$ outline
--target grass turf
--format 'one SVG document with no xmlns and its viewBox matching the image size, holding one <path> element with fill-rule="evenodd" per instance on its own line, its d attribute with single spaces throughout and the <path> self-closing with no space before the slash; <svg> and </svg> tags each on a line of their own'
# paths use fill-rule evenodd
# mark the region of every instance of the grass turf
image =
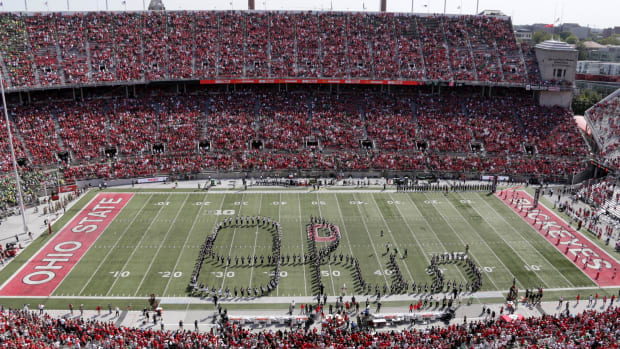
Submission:
<svg viewBox="0 0 620 349">
<path fill-rule="evenodd" d="M 557 288 L 596 287 L 593 282 L 500 200 L 484 193 L 426 193 L 310 192 L 306 193 L 268 192 L 219 193 L 159 191 L 139 191 L 54 292 L 53 296 L 121 297 L 146 297 L 152 293 L 160 297 L 187 296 L 186 288 L 202 242 L 218 222 L 228 217 L 262 215 L 280 221 L 283 229 L 282 256 L 307 253 L 308 243 L 306 229 L 310 216 L 321 216 L 339 227 L 343 238 L 335 254 L 352 255 L 358 258 L 365 280 L 373 285 L 391 284 L 393 275 L 386 252 L 386 243 L 399 250 L 397 262 L 405 279 L 418 283 L 432 283 L 426 269 L 433 254 L 465 250 L 465 244 L 469 244 L 469 255 L 483 271 L 483 291 L 506 291 L 515 279 L 519 288 Z M 211 287 L 254 287 L 267 282 L 273 266 L 223 265 L 207 259 L 199 279 Z M 271 237 L 269 233 L 255 228 L 224 229 L 218 236 L 214 249 L 217 253 L 227 256 L 267 255 L 271 253 Z M 318 292 L 312 279 L 310 265 L 289 262 L 282 265 L 279 287 L 270 296 L 312 296 Z M 338 260 L 321 266 L 321 275 L 327 295 L 339 295 L 344 284 L 348 293 L 364 294 L 354 282 L 352 267 Z M 26 260 L 48 240 L 44 235 L 0 273 L 0 280 L 5 280 Z M 468 281 L 464 268 L 454 265 L 444 265 L 446 280 Z M 97 192 L 90 192 L 68 214 L 73 214 Z M 71 217 L 66 214 L 53 228 L 58 229 Z M 68 302 L 51 298 L 51 304 Z"/>
</svg>

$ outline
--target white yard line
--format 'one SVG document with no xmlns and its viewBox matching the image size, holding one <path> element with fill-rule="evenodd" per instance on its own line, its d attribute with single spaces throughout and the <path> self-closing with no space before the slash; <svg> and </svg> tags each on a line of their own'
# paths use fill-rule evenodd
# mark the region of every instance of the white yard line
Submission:
<svg viewBox="0 0 620 349">
<path fill-rule="evenodd" d="M 230 256 L 233 248 L 235 235 L 236 235 L 237 228 L 238 228 L 236 224 L 233 230 L 233 234 L 231 240 L 228 256 Z M 237 216 L 241 217 L 243 216 L 240 216 L 241 211 L 244 205 L 244 201 L 245 193 L 243 193 L 240 202 L 239 212 L 238 212 Z M 226 279 L 226 275 L 228 268 L 228 264 L 225 268 L 222 279 L 222 282 L 219 289 L 223 288 Z M 223 207 L 223 203 L 222 201 L 222 205 L 221 209 Z M 213 246 L 215 246 L 215 242 L 214 241 Z M 248 263 L 250 262 L 249 260 Z"/>
<path fill-rule="evenodd" d="M 366 223 L 363 217 L 363 214 L 359 206 L 361 205 L 355 205 L 357 208 L 360 215 L 360 218 L 362 221 L 368 236 L 371 243 L 371 246 L 375 254 L 376 259 L 384 277 L 385 282 L 389 288 L 390 284 L 385 274 L 385 270 L 386 270 L 382 265 L 380 260 L 378 256 L 379 256 L 369 231 Z M 338 202 L 339 211 L 341 212 L 339 203 Z M 355 199 L 355 194 L 353 196 Z M 341 215 L 342 217 L 342 212 Z"/>
<path fill-rule="evenodd" d="M 194 218 L 192 225 L 187 233 L 186 238 L 172 270 L 171 271 L 171 276 L 169 277 L 163 292 L 162 291 L 162 296 L 166 294 L 169 286 L 172 279 L 172 273 L 174 273 L 177 268 L 182 256 L 183 256 L 183 252 L 188 241 L 190 236 L 191 236 L 197 221 L 203 209 L 206 205 L 201 205 L 198 212 Z M 202 200 L 204 202 L 208 196 L 208 192 Z M 224 199 L 223 197 L 222 204 L 223 204 Z M 221 206 L 220 209 L 221 211 Z"/>
<path fill-rule="evenodd" d="M 332 282 L 332 289 L 335 297 L 336 296 L 338 295 L 335 288 L 333 276 L 333 272 L 331 266 L 331 257 L 330 259 L 328 255 L 328 260 L 327 264 L 329 269 L 331 284 Z M 318 192 L 316 193 L 317 201 L 317 205 L 319 209 L 319 216 L 322 217 L 321 208 Z M 319 271 L 320 269 L 320 260 L 316 262 L 319 263 Z M 319 274 L 319 278 L 321 277 Z M 318 246 L 317 249 L 318 251 Z"/>
<path fill-rule="evenodd" d="M 373 194 L 370 194 L 377 209 L 380 217 L 381 217 L 394 245 L 396 248 L 398 245 L 399 252 L 398 252 L 401 258 L 403 257 L 402 250 L 396 241 L 388 224 L 378 205 L 378 204 Z M 410 271 L 406 262 L 403 262 L 403 264 L 408 273 L 411 280 L 413 280 L 414 279 Z"/>
<path fill-rule="evenodd" d="M 255 235 L 255 239 L 253 248 L 253 252 L 251 256 L 251 257 L 255 256 L 256 250 L 256 246 L 258 237 L 259 227 L 257 223 L 257 225 Z M 252 282 L 253 274 L 255 267 L 253 262 L 251 269 L 251 271 L 249 281 L 249 285 L 248 287 L 252 288 Z M 259 203 L 258 214 L 259 216 L 261 213 L 263 195 L 261 194 Z"/>
<path fill-rule="evenodd" d="M 480 238 L 496 258 L 502 265 L 508 274 L 509 273 L 515 279 L 516 283 L 521 286 L 519 288 L 523 289 L 525 288 L 521 282 L 516 278 L 516 275 L 513 275 L 510 270 L 489 245 L 483 237 L 478 232 L 461 213 L 451 202 L 447 197 L 446 200 L 462 218 L 465 223 L 470 226 L 470 227 Z M 454 232 L 458 235 L 453 227 L 444 216 L 441 210 L 437 210 Z M 425 193 L 424 195 L 427 199 L 428 198 Z M 544 280 L 540 280 L 544 283 Z M 545 282 L 546 287 L 547 286 Z"/>
<path fill-rule="evenodd" d="M 399 213 L 406 225 L 409 231 L 416 242 L 416 243 L 421 251 L 422 251 L 422 255 L 429 265 L 431 260 L 427 257 L 426 252 L 417 238 L 405 216 L 400 209 L 399 205 L 395 204 Z M 439 240 L 438 241 L 443 247 L 443 243 Z M 393 197 L 390 194 L 390 198 L 394 201 Z M 420 215 L 422 214 L 418 211 Z M 444 248 L 445 250 L 445 245 Z"/>
<path fill-rule="evenodd" d="M 422 213 L 417 206 L 410 196 L 408 192 L 403 195 L 405 195 L 411 203 L 411 204 L 419 214 L 424 220 L 427 226 L 433 233 L 433 235 L 442 247 L 445 252 L 450 252 L 445 246 L 442 240 L 438 236 L 434 228 L 427 219 Z M 418 243 L 418 244 L 423 252 L 423 255 L 425 252 L 431 254 L 433 253 L 426 251 L 415 237 L 415 235 L 413 231 L 410 227 L 407 221 L 406 216 L 402 215 L 400 209 L 398 209 L 412 234 Z M 458 266 L 456 269 L 463 278 L 463 280 L 467 282 L 469 279 L 461 270 Z M 458 234 L 455 233 L 464 248 L 465 244 Z M 428 262 L 430 265 L 430 259 L 424 255 Z M 496 288 L 498 286 L 489 278 Z"/>
<path fill-rule="evenodd" d="M 183 209 L 190 195 L 188 194 L 183 202 L 180 207 L 175 217 L 171 223 L 168 229 L 157 250 L 154 254 L 152 260 L 142 278 L 134 294 L 136 296 L 142 285 L 144 281 L 147 277 L 155 261 L 159 255 L 159 253 L 174 225 L 176 221 Z"/>
<path fill-rule="evenodd" d="M 143 234 L 137 245 L 139 246 L 143 240 L 146 236 L 148 231 L 157 219 L 159 215 L 162 211 L 165 206 L 161 205 L 157 213 L 143 233 Z M 126 268 L 133 255 L 138 249 L 134 249 L 130 255 L 125 262 L 123 266 L 119 271 L 119 272 L 123 272 Z M 112 284 L 109 288 L 106 294 L 106 296 L 108 296 L 110 292 L 114 287 L 116 283 L 120 278 L 116 277 L 118 278 L 115 278 Z M 168 200 L 169 196 L 166 198 L 166 202 Z"/>
<path fill-rule="evenodd" d="M 350 240 L 348 234 L 346 235 L 347 245 L 348 245 L 351 256 L 355 256 L 355 255 L 352 250 L 352 246 L 350 242 Z M 337 195 L 334 194 L 334 198 L 336 201 L 337 203 Z M 340 213 L 341 215 L 341 212 Z M 344 221 L 343 222 L 344 224 Z"/>
<path fill-rule="evenodd" d="M 217 190 L 213 189 L 208 191 L 211 194 L 239 194 L 243 193 L 248 194 L 277 194 L 279 193 L 284 194 L 307 193 L 305 194 L 317 192 L 310 189 L 293 189 L 289 190 L 275 189 L 251 190 Z M 319 190 L 321 194 L 338 193 L 342 194 L 353 193 L 396 193 L 396 189 L 366 189 L 362 190 L 353 188 L 333 189 L 327 189 L 323 188 Z M 182 191 L 170 192 L 152 191 L 143 191 L 135 192 L 134 194 L 142 195 L 149 194 L 163 194 L 182 195 L 196 193 L 198 191 Z M 128 191 L 121 192 L 109 191 L 105 191 L 109 193 L 127 193 Z"/>
<path fill-rule="evenodd" d="M 280 223 L 282 228 L 283 224 L 280 222 L 281 218 L 281 214 L 282 198 L 282 194 L 280 194 L 279 197 L 279 202 L 280 204 L 278 206 L 278 223 Z M 279 294 L 279 281 L 278 284 L 276 286 L 276 296 L 280 295 Z"/>
<path fill-rule="evenodd" d="M 301 199 L 300 194 L 298 194 L 298 198 L 299 218 L 300 231 L 301 239 L 301 248 L 302 252 L 301 256 L 305 256 L 304 243 L 304 226 L 302 218 L 301 207 Z M 307 296 L 307 291 L 306 270 L 306 262 L 305 260 L 306 259 L 302 260 L 302 265 L 304 277 L 304 295 Z"/>
<path fill-rule="evenodd" d="M 487 206 L 495 213 L 495 215 L 499 217 L 516 233 L 530 246 L 530 250 L 533 251 L 541 257 L 545 261 L 560 275 L 566 280 L 569 285 L 574 287 L 575 285 L 566 278 L 563 273 L 558 270 L 550 260 L 549 260 L 531 244 L 531 242 L 527 239 L 505 219 L 503 215 L 499 214 L 493 206 L 491 205 L 479 195 L 477 195 L 485 204 Z M 487 221 L 485 217 L 482 218 L 490 225 L 492 224 Z M 532 228 L 531 227 L 528 223 L 528 227 Z M 511 212 L 515 212 L 512 209 Z M 460 193 L 458 194 L 463 197 Z M 538 232 L 535 233 L 538 234 Z"/>
<path fill-rule="evenodd" d="M 523 265 L 529 265 L 525 259 L 515 250 L 511 244 L 509 244 L 493 225 L 488 222 L 484 218 L 483 213 L 482 215 L 474 205 L 470 205 L 483 220 L 486 224 L 490 226 L 495 233 L 515 254 L 523 263 Z M 473 227 L 465 218 L 461 213 L 452 203 L 449 199 L 447 199 L 448 203 L 452 206 L 467 223 L 473 230 Z M 538 275 L 535 275 L 545 284 L 545 288 L 548 288 L 549 286 L 544 279 Z M 491 249 L 485 239 L 485 244 Z M 464 197 L 458 193 L 457 193 L 462 199 Z M 501 261 L 503 265 L 507 267 L 503 261 Z M 494 250 L 493 254 L 497 256 Z M 516 275 L 514 275 L 514 276 L 516 280 Z M 481 238 L 483 236 L 479 235 Z"/>
<path fill-rule="evenodd" d="M 221 303 L 232 304 L 289 304 L 294 299 L 299 302 L 309 303 L 317 300 L 315 296 L 302 297 L 302 298 L 290 296 L 282 297 L 277 297 L 262 297 L 251 299 L 238 299 L 223 301 Z M 38 299 L 73 299 L 96 300 L 144 300 L 144 297 L 140 297 L 100 296 L 30 296 L 27 298 Z M 212 304 L 211 297 L 202 299 L 198 297 L 161 297 L 161 304 L 184 304 L 188 303 L 195 304 Z M 557 291 L 562 292 L 579 291 L 616 290 L 618 286 L 604 286 L 602 287 L 582 287 L 560 288 L 554 288 L 544 289 L 545 292 Z M 507 293 L 506 291 L 482 291 L 473 293 L 472 296 L 476 298 L 497 298 L 501 295 Z M 390 301 L 394 301 L 418 299 L 409 295 L 390 295 Z M 23 296 L 5 296 L 2 298 L 11 299 L 23 299 Z"/>
<path fill-rule="evenodd" d="M 108 251 L 104 257 L 100 262 L 95 270 L 91 275 L 80 291 L 79 291 L 78 295 L 82 294 L 99 270 L 105 263 L 110 255 L 116 248 L 118 244 L 129 230 L 129 229 L 137 218 L 147 206 L 153 195 L 151 195 L 145 202 L 144 204 L 133 218 L 127 225 L 112 247 L 110 247 Z"/>
</svg>

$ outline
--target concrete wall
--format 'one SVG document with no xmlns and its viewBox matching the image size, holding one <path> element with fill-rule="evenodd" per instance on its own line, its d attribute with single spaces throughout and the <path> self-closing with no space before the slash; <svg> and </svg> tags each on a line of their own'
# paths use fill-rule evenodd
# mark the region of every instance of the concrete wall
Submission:
<svg viewBox="0 0 620 349">
<path fill-rule="evenodd" d="M 578 55 L 578 51 L 558 50 L 549 50 L 538 48 L 536 48 L 536 54 L 541 74 L 543 80 L 565 80 L 571 82 L 575 81 L 576 65 Z M 562 70 L 561 76 L 557 76 L 557 70 Z"/>
<path fill-rule="evenodd" d="M 565 108 L 570 108 L 572 96 L 572 91 L 562 91 L 558 92 L 548 91 L 540 91 L 539 98 L 539 104 L 543 106 L 557 106 L 555 105 L 561 106 Z"/>
</svg>

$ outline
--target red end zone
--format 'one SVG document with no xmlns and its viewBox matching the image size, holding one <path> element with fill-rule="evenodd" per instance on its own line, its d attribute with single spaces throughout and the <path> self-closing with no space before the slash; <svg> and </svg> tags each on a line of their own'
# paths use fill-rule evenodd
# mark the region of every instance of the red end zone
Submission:
<svg viewBox="0 0 620 349">
<path fill-rule="evenodd" d="M 578 267 L 582 269 L 598 286 L 620 286 L 620 277 L 616 276 L 616 271 L 619 266 L 618 262 L 559 217 L 541 204 L 535 209 L 530 210 L 533 206 L 533 198 L 525 192 L 521 191 L 505 190 L 496 195 L 542 235 Z"/>
<path fill-rule="evenodd" d="M 100 193 L 84 208 L 32 258 L 0 289 L 0 296 L 50 296 L 51 294 L 86 252 L 124 207 L 134 194 L 131 193 Z"/>
</svg>

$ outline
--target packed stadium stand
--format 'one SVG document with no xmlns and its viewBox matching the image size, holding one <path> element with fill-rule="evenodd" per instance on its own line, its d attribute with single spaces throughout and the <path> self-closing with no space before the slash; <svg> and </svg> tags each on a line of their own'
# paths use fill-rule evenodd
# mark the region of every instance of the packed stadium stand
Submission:
<svg viewBox="0 0 620 349">
<path fill-rule="evenodd" d="M 115 82 L 124 82 L 221 78 L 278 78 L 295 77 L 318 78 L 347 78 L 461 81 L 471 81 L 514 84 L 541 83 L 527 47 L 519 47 L 512 33 L 512 25 L 508 17 L 419 15 L 375 13 L 297 12 L 166 12 L 75 13 L 0 13 L 0 34 L 7 39 L 1 43 L 3 74 L 11 89 L 39 87 L 81 86 Z"/>
<path fill-rule="evenodd" d="M 566 110 L 539 106 L 530 98 L 513 93 L 509 96 L 482 97 L 465 89 L 448 92 L 441 95 L 420 95 L 406 91 L 385 94 L 378 89 L 355 90 L 338 94 L 317 93 L 302 85 L 294 91 L 282 92 L 255 87 L 236 92 L 221 92 L 205 95 L 178 96 L 168 95 L 132 98 L 95 98 L 77 102 L 37 103 L 9 108 L 12 124 L 27 151 L 21 153 L 34 165 L 62 167 L 66 177 L 78 179 L 102 176 L 111 178 L 151 175 L 158 173 L 192 173 L 217 169 L 228 170 L 252 169 L 266 170 L 310 169 L 367 170 L 409 170 L 460 172 L 479 172 L 515 175 L 527 173 L 555 178 L 583 169 L 582 157 L 588 154 L 588 149 Z M 8 158 L 7 147 L 1 151 Z"/>
<path fill-rule="evenodd" d="M 6 347 L 24 347 L 33 348 L 94 346 L 104 348 L 127 347 L 178 348 L 245 348 L 249 347 L 344 348 L 362 347 L 369 348 L 443 347 L 531 347 L 618 348 L 617 337 L 620 321 L 620 308 L 611 307 L 603 311 L 586 311 L 569 317 L 550 315 L 507 322 L 500 320 L 473 321 L 465 324 L 455 324 L 448 327 L 435 327 L 397 331 L 373 332 L 367 331 L 351 332 L 335 328 L 328 328 L 318 331 L 288 330 L 273 332 L 262 331 L 258 332 L 224 322 L 221 331 L 201 333 L 188 330 L 166 331 L 120 327 L 111 323 L 92 320 L 56 318 L 31 312 L 14 310 L 0 313 L 0 318 L 5 324 L 2 329 L 3 343 Z"/>
<path fill-rule="evenodd" d="M 620 112 L 620 90 L 585 113 L 601 153 L 592 152 L 567 109 L 540 105 L 536 93 L 550 87 L 569 94 L 573 84 L 562 80 L 542 80 L 535 48 L 516 42 L 510 17 L 376 13 L 237 11 L 147 11 L 137 12 L 0 13 L 0 75 L 6 83 L 9 123 L 0 117 L 0 215 L 13 214 L 11 207 L 18 205 L 7 131 L 11 130 L 26 203 L 33 204 L 43 186 L 54 187 L 79 180 L 102 179 L 82 186 L 119 178 L 133 178 L 165 175 L 177 179 L 257 175 L 394 177 L 424 174 L 424 178 L 479 179 L 485 175 L 503 175 L 515 181 L 568 183 L 603 155 L 610 167 L 619 167 L 620 132 L 617 116 Z M 138 347 L 167 348 L 214 347 L 398 348 L 405 347 L 618 347 L 620 309 L 612 306 L 568 316 L 552 315 L 504 321 L 490 317 L 441 326 L 389 331 L 359 330 L 325 327 L 322 331 L 284 330 L 251 330 L 229 323 L 224 315 L 217 330 L 209 332 L 120 327 L 110 322 L 70 317 L 54 318 L 45 314 L 11 309 L 0 311 L 0 347 Z M 620 195 L 612 178 L 584 183 L 577 188 L 580 198 L 593 207 L 616 212 Z"/>
<path fill-rule="evenodd" d="M 599 147 L 601 156 L 605 159 L 607 164 L 616 168 L 620 163 L 620 121 L 618 117 L 620 114 L 620 88 L 613 93 L 586 111 L 585 116 L 589 123 L 592 129 L 592 133 Z"/>
<path fill-rule="evenodd" d="M 60 168 L 66 179 L 112 178 L 219 171 L 309 170 L 356 171 L 379 170 L 441 172 L 454 179 L 462 175 L 499 174 L 562 181 L 586 168 L 585 158 L 591 155 L 568 110 L 558 107 L 540 107 L 526 86 L 564 83 L 542 80 L 533 48 L 515 42 L 510 17 L 371 13 L 242 11 L 149 11 L 139 12 L 0 13 L 0 34 L 9 39 L 0 43 L 1 71 L 8 85 L 10 121 L 21 166 Z M 2 136 L 0 154 L 2 171 L 11 170 L 8 145 Z M 359 86 L 361 82 L 372 85 L 375 78 L 382 84 L 415 86 Z M 283 87 L 280 80 L 296 78 Z M 341 79 L 333 86 L 330 79 Z"/>
</svg>

